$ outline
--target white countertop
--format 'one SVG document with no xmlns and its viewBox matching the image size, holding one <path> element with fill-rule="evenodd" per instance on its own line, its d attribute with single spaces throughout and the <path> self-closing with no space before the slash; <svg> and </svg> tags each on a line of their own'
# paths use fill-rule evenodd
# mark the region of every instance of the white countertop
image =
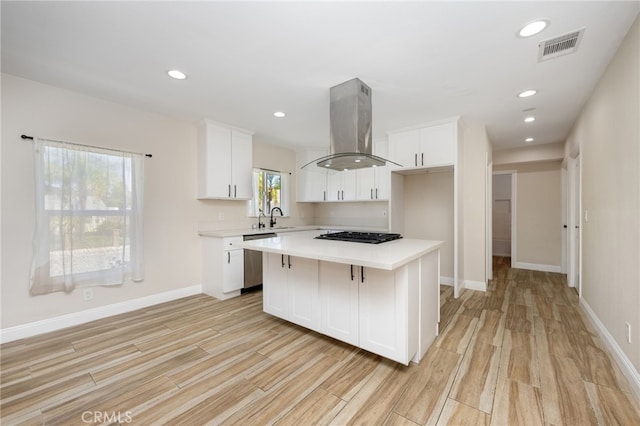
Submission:
<svg viewBox="0 0 640 426">
<path fill-rule="evenodd" d="M 292 233 L 271 238 L 239 242 L 235 245 L 242 248 L 272 253 L 288 255 L 325 261 L 346 264 L 389 270 L 393 270 L 443 246 L 443 241 L 412 239 L 405 238 L 379 244 L 370 244 L 316 239 L 307 232 L 302 235 Z"/>
<path fill-rule="evenodd" d="M 386 232 L 386 229 L 365 228 L 361 228 L 350 226 L 297 225 L 295 226 L 277 226 L 273 228 L 263 228 L 259 230 L 250 228 L 216 230 L 203 230 L 199 231 L 199 235 L 205 237 L 222 238 L 269 233 L 277 233 L 277 234 L 301 231 L 316 230 L 349 230 L 377 232 Z"/>
</svg>

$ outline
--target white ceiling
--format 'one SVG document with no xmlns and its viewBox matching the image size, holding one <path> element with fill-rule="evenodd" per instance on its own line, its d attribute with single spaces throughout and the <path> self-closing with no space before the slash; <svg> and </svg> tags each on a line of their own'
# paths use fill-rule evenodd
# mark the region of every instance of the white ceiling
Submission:
<svg viewBox="0 0 640 426">
<path fill-rule="evenodd" d="M 374 137 L 383 137 L 387 131 L 459 115 L 467 122 L 485 123 L 495 149 L 525 146 L 524 137 L 533 136 L 536 144 L 563 142 L 578 114 L 639 11 L 639 2 L 149 2 L 1 2 L 2 72 L 192 121 L 205 117 L 255 131 L 257 139 L 291 146 L 328 146 L 329 134 L 328 115 L 329 88 L 357 76 L 372 88 Z M 587 27 L 578 52 L 538 64 L 538 42 L 582 27 Z M 537 18 L 548 18 L 552 24 L 541 33 L 525 40 L 516 36 L 521 26 Z M 168 78 L 165 71 L 179 68 L 189 76 L 184 82 Z M 539 95 L 526 99 L 516 98 L 520 90 L 536 88 Z M 525 109 L 535 107 L 536 123 L 524 124 Z M 271 113 L 284 110 L 288 117 L 276 120 Z"/>
</svg>

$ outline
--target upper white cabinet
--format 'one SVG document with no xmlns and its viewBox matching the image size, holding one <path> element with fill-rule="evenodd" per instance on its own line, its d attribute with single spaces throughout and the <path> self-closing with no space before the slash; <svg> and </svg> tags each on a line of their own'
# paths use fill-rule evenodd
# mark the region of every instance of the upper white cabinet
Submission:
<svg viewBox="0 0 640 426">
<path fill-rule="evenodd" d="M 311 164 L 303 169 L 301 167 L 316 159 L 327 155 L 327 151 L 323 150 L 308 150 L 297 152 L 296 159 L 297 166 L 296 175 L 297 178 L 296 197 L 297 202 L 318 202 L 327 201 L 327 171 L 319 167 L 315 164 Z"/>
<path fill-rule="evenodd" d="M 356 201 L 357 180 L 357 174 L 355 170 L 349 170 L 347 171 L 329 171 L 327 177 L 327 201 Z"/>
<path fill-rule="evenodd" d="M 389 199 L 390 171 L 390 166 L 343 171 L 328 170 L 318 167 L 313 163 L 303 169 L 301 167 L 312 161 L 327 155 L 327 150 L 306 150 L 297 152 L 297 202 L 372 201 L 385 201 Z M 387 157 L 387 139 L 374 141 L 374 154 L 383 157 Z"/>
<path fill-rule="evenodd" d="M 389 134 L 389 158 L 407 168 L 424 168 L 451 165 L 455 164 L 456 160 L 458 134 L 457 121 L 443 123 Z"/>
<path fill-rule="evenodd" d="M 390 167 L 388 166 L 375 167 L 359 169 L 356 171 L 357 175 L 357 187 L 356 200 L 361 201 L 386 201 L 389 197 L 390 175 Z M 384 158 L 388 157 L 387 140 L 378 140 L 374 142 L 374 154 Z"/>
<path fill-rule="evenodd" d="M 246 200 L 252 198 L 252 133 L 218 124 L 204 119 L 198 125 L 198 198 L 205 199 L 231 199 Z"/>
</svg>

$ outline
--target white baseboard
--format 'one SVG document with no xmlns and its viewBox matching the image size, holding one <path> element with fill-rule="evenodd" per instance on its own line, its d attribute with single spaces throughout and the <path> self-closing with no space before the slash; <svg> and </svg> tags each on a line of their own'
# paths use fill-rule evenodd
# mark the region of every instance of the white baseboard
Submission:
<svg viewBox="0 0 640 426">
<path fill-rule="evenodd" d="M 499 253 L 495 252 L 491 255 L 493 256 L 506 257 L 511 257 L 511 253 L 510 252 L 508 253 Z"/>
<path fill-rule="evenodd" d="M 627 379 L 629 380 L 631 387 L 637 398 L 640 398 L 640 374 L 635 368 L 632 363 L 607 329 L 583 298 L 580 298 L 580 305 L 585 313 L 596 329 L 602 339 L 612 354 L 616 362 Z"/>
<path fill-rule="evenodd" d="M 481 291 L 486 292 L 487 290 L 487 286 L 485 282 L 474 281 L 470 280 L 464 280 L 463 284 L 465 289 L 467 289 L 477 291 Z"/>
<path fill-rule="evenodd" d="M 547 272 L 561 273 L 561 267 L 557 265 L 551 265 L 539 264 L 520 262 L 512 262 L 512 268 L 516 268 L 523 269 Z"/>
<path fill-rule="evenodd" d="M 4 343 L 21 339 L 77 325 L 146 307 L 202 293 L 202 285 L 197 285 L 126 301 L 90 309 L 34 322 L 20 325 L 0 330 L 0 343 Z"/>
<path fill-rule="evenodd" d="M 453 277 L 447 277 L 441 276 L 440 279 L 440 284 L 442 285 L 453 286 Z"/>
</svg>

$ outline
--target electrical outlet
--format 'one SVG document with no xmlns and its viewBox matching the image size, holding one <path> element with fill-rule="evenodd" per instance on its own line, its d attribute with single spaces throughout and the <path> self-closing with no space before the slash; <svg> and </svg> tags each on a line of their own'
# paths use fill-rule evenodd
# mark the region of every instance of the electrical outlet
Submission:
<svg viewBox="0 0 640 426">
<path fill-rule="evenodd" d="M 629 343 L 631 343 L 631 327 L 629 323 L 627 322 L 626 321 L 625 325 L 627 341 Z"/>
<path fill-rule="evenodd" d="M 83 300 L 86 301 L 92 300 L 93 298 L 92 288 L 86 288 L 84 289 L 83 290 Z"/>
</svg>

